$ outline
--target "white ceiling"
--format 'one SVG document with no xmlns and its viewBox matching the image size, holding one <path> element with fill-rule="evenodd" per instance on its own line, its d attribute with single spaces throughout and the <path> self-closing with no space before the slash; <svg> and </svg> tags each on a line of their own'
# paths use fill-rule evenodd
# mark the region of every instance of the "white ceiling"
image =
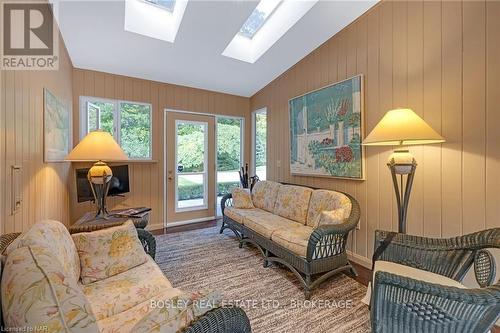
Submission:
<svg viewBox="0 0 500 333">
<path fill-rule="evenodd" d="M 320 1 L 258 60 L 251 64 L 220 55 L 259 2 L 242 0 L 230 1 L 212 1 L 190 0 L 187 7 L 174 44 L 125 31 L 124 26 L 125 1 L 73 1 L 59 0 L 54 2 L 62 35 L 74 66 L 78 68 L 88 69 L 204 89 L 248 97 L 254 94 L 366 11 L 378 0 L 356 1 Z"/>
</svg>

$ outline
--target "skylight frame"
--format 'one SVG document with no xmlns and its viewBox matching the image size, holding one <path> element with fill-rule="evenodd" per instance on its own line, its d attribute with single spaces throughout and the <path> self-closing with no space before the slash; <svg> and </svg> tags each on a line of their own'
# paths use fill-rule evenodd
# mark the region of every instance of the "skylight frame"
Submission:
<svg viewBox="0 0 500 333">
<path fill-rule="evenodd" d="M 247 19 L 238 32 L 239 35 L 246 38 L 250 39 L 254 38 L 261 29 L 272 16 L 283 2 L 282 0 L 263 0 L 258 3 L 258 4 Z M 247 33 L 242 32 L 242 30 L 248 22 L 252 16 L 264 2 L 265 1 L 274 1 L 275 3 L 272 8 L 271 10 L 264 19 L 259 25 L 255 31 L 250 35 L 246 34 Z"/>
<path fill-rule="evenodd" d="M 300 20 L 319 0 L 303 0 L 299 1 L 293 0 L 282 0 L 280 4 L 261 27 L 258 32 L 254 34 L 253 38 L 248 38 L 239 34 L 239 30 L 221 54 L 224 56 L 232 58 L 249 63 L 254 63 L 264 54 Z"/>
</svg>

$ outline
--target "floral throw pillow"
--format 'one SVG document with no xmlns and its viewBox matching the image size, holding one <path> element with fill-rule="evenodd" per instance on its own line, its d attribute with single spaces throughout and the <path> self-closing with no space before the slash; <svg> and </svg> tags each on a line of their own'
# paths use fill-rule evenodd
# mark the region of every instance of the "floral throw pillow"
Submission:
<svg viewBox="0 0 500 333">
<path fill-rule="evenodd" d="M 254 207 L 249 189 L 237 188 L 232 189 L 232 193 L 233 207 L 237 208 L 248 209 L 254 208 Z"/>
<path fill-rule="evenodd" d="M 314 223 L 314 228 L 316 228 L 323 225 L 332 225 L 341 224 L 345 222 L 345 210 L 344 208 L 340 208 L 335 210 L 329 211 L 323 211 L 319 214 L 317 216 Z"/>
<path fill-rule="evenodd" d="M 80 258 L 81 273 L 80 276 L 83 284 L 88 284 L 121 273 L 146 262 L 147 256 L 137 235 L 136 229 L 132 221 L 129 220 L 122 225 L 97 231 L 74 234 L 72 236 Z"/>
</svg>

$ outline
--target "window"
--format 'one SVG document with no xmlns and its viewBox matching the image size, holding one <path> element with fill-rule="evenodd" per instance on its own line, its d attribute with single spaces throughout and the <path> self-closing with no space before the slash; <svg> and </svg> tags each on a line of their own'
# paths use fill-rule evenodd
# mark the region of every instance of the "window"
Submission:
<svg viewBox="0 0 500 333">
<path fill-rule="evenodd" d="M 249 38 L 253 38 L 259 29 L 263 26 L 266 21 L 280 4 L 282 0 L 266 0 L 260 2 L 248 18 L 241 28 L 239 34 L 245 37 Z"/>
<path fill-rule="evenodd" d="M 151 123 L 152 109 L 150 104 L 88 97 L 81 97 L 80 105 L 81 111 L 81 139 L 90 132 L 99 129 L 110 132 L 130 159 L 147 160 L 152 159 L 152 134 Z"/>
<path fill-rule="evenodd" d="M 266 180 L 267 154 L 267 111 L 265 108 L 260 110 L 252 112 L 252 149 L 253 153 L 252 164 L 253 169 L 260 180 Z"/>
<path fill-rule="evenodd" d="M 169 12 L 173 12 L 174 10 L 175 5 L 176 1 L 174 0 L 144 0 L 149 3 L 156 5 L 169 11 Z"/>
</svg>

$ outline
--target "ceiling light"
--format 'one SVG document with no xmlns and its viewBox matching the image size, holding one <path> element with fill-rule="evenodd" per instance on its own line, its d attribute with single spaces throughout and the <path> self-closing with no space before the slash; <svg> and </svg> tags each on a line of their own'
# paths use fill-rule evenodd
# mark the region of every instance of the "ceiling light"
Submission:
<svg viewBox="0 0 500 333">
<path fill-rule="evenodd" d="M 261 0 L 244 24 L 223 52 L 222 55 L 250 63 L 254 63 L 269 49 L 293 26 L 319 1 L 317 0 L 306 0 L 302 1 L 290 0 Z"/>
</svg>

